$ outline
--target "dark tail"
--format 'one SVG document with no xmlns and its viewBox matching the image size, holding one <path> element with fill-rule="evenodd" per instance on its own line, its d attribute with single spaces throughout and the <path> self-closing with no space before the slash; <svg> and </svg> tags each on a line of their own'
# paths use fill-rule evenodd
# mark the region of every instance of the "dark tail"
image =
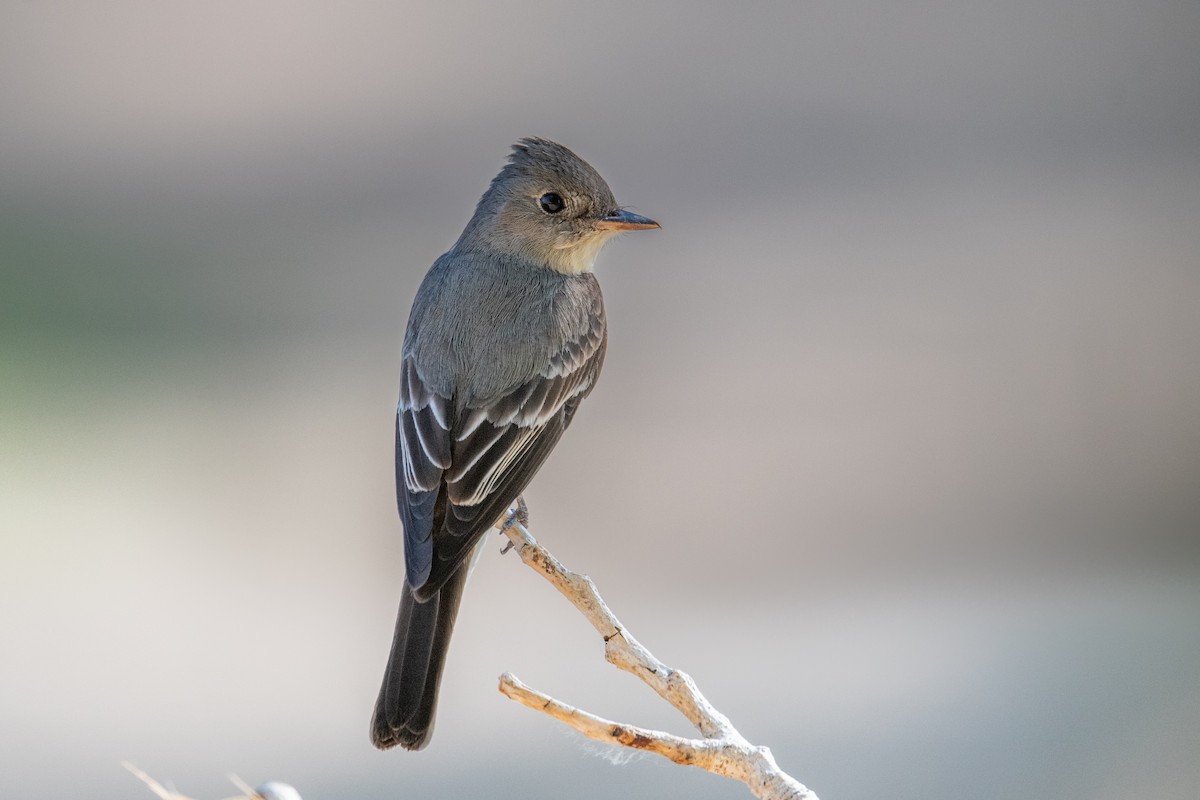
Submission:
<svg viewBox="0 0 1200 800">
<path fill-rule="evenodd" d="M 418 602 L 406 583 L 401 601 L 392 648 L 371 725 L 371 740 L 378 749 L 385 749 L 398 745 L 410 750 L 420 750 L 427 744 L 432 733 L 439 687 L 451 635 L 469 569 L 465 563 L 449 578 L 436 595 L 424 602 Z"/>
</svg>

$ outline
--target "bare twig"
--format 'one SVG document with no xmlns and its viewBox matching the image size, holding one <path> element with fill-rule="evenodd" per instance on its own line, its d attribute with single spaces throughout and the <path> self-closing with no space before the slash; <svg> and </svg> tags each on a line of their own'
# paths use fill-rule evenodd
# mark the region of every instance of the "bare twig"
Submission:
<svg viewBox="0 0 1200 800">
<path fill-rule="evenodd" d="M 514 511 L 499 526 L 524 563 L 541 574 L 580 611 L 605 640 L 605 658 L 615 666 L 638 677 L 687 718 L 703 737 L 692 739 L 607 720 L 557 700 L 523 684 L 509 672 L 500 677 L 500 691 L 508 697 L 559 720 L 592 739 L 655 753 L 681 764 L 690 765 L 743 782 L 759 800 L 817 800 L 816 795 L 777 766 L 769 748 L 751 745 L 734 727 L 730 721 L 706 700 L 690 676 L 659 661 L 629 633 L 604 602 L 591 579 L 568 569 L 538 543 Z"/>
<path fill-rule="evenodd" d="M 243 794 L 225 800 L 301 800 L 300 795 L 290 785 L 273 782 L 265 783 L 257 789 L 252 789 L 236 775 L 230 774 L 229 779 Z M 128 761 L 122 761 L 122 765 L 134 775 L 140 779 L 162 800 L 192 800 L 192 798 L 173 792 L 165 788 L 146 773 Z"/>
<path fill-rule="evenodd" d="M 156 795 L 163 800 L 189 800 L 191 799 L 170 791 L 165 788 L 146 773 L 127 761 L 123 761 L 121 765 L 145 783 L 150 789 Z"/>
</svg>

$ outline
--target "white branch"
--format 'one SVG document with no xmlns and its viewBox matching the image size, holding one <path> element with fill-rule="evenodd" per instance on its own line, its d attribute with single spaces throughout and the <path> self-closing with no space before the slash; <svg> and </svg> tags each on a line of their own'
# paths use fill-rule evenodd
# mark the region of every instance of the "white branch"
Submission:
<svg viewBox="0 0 1200 800">
<path fill-rule="evenodd" d="M 606 605 L 590 578 L 567 569 L 531 535 L 519 518 L 524 515 L 523 509 L 508 515 L 499 526 L 526 565 L 537 571 L 561 592 L 588 620 L 605 641 L 605 658 L 617 667 L 638 677 L 687 718 L 703 737 L 691 739 L 604 719 L 555 699 L 529 687 L 507 672 L 500 679 L 500 691 L 507 697 L 561 721 L 591 739 L 659 754 L 679 764 L 695 766 L 743 782 L 759 800 L 818 800 L 815 794 L 779 768 L 768 748 L 751 745 L 736 729 L 729 720 L 707 701 L 688 674 L 664 665 L 633 637 Z"/>
<path fill-rule="evenodd" d="M 243 794 L 225 800 L 302 800 L 297 791 L 289 785 L 276 782 L 268 782 L 256 789 L 252 789 L 236 775 L 230 774 L 229 778 Z M 168 790 L 142 770 L 126 760 L 121 765 L 144 782 L 152 792 L 162 800 L 193 800 L 184 795 Z"/>
</svg>

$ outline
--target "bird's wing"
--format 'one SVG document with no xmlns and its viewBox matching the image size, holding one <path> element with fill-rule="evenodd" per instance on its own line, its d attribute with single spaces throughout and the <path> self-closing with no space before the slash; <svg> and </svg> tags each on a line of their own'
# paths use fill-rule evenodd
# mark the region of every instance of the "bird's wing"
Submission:
<svg viewBox="0 0 1200 800">
<path fill-rule="evenodd" d="M 563 345 L 540 373 L 501 396 L 464 409 L 451 420 L 452 401 L 425 390 L 413 366 L 406 363 L 403 379 L 397 441 L 398 477 L 403 475 L 400 506 L 405 525 L 406 563 L 410 583 L 420 599 L 431 596 L 467 557 L 473 545 L 526 487 L 572 419 L 578 403 L 590 392 L 602 365 L 606 342 L 602 310 L 597 306 L 584 331 Z"/>
<path fill-rule="evenodd" d="M 433 532 L 437 502 L 442 489 L 444 472 L 451 466 L 451 429 L 453 417 L 453 400 L 431 390 L 422 382 L 412 358 L 406 357 L 402 363 L 399 403 L 397 409 L 395 460 L 397 500 L 405 536 L 406 573 L 412 583 L 415 576 L 428 576 L 433 554 Z"/>
</svg>

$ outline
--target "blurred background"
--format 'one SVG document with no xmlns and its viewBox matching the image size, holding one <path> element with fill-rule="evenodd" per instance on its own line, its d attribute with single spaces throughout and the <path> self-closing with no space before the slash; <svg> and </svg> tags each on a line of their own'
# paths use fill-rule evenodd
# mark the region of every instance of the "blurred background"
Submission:
<svg viewBox="0 0 1200 800">
<path fill-rule="evenodd" d="M 195 798 L 232 795 L 224 774 L 292 782 L 306 798 L 747 798 L 740 785 L 654 758 L 611 753 L 496 693 L 501 671 L 605 716 L 688 735 L 688 725 L 635 680 L 606 666 L 592 631 L 538 576 L 492 551 L 477 568 L 458 624 L 432 747 L 418 754 L 373 751 L 366 733 L 402 583 L 401 533 L 392 498 L 392 435 L 400 340 L 412 295 L 427 266 L 453 242 L 516 138 L 536 134 L 564 142 L 601 170 L 621 202 L 664 223 L 661 231 L 621 238 L 599 258 L 612 331 L 605 376 L 529 493 L 534 533 L 568 564 L 591 575 L 629 628 L 665 662 L 687 670 L 743 733 L 824 798 L 1193 798 L 1200 778 L 1200 54 L 1200 8 L 1194 2 L 818 3 L 557 3 L 3 3 L 0 16 L 0 796 L 111 799 L 151 796 L 118 762 L 125 758 Z"/>
</svg>

